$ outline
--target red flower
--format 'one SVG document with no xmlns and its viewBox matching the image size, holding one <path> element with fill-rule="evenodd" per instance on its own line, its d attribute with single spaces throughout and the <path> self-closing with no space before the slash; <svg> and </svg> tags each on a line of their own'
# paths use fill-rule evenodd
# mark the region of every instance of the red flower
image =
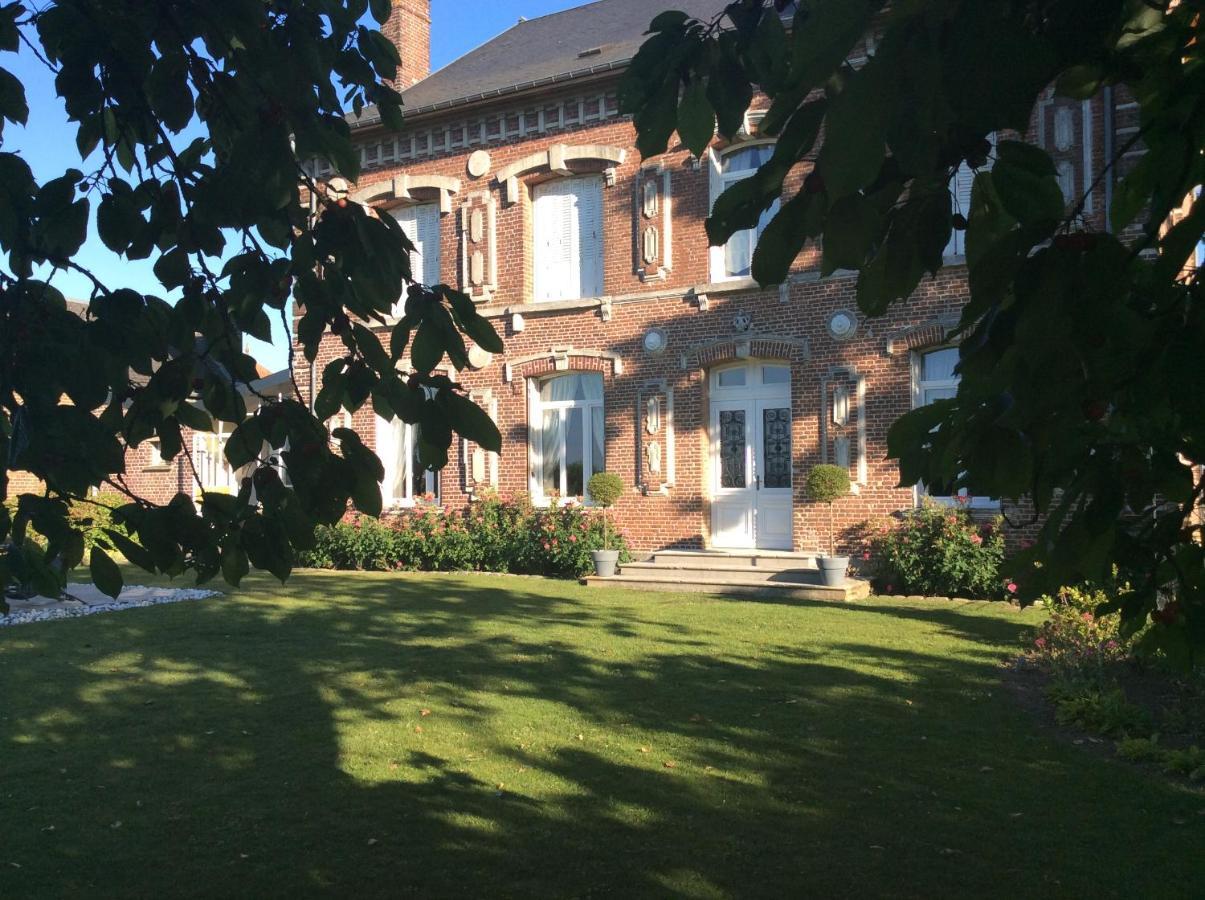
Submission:
<svg viewBox="0 0 1205 900">
<path fill-rule="evenodd" d="M 1013 582 L 1009 582 L 1006 586 L 1007 591 L 1014 594 L 1017 592 L 1018 588 L 1017 584 Z"/>
</svg>

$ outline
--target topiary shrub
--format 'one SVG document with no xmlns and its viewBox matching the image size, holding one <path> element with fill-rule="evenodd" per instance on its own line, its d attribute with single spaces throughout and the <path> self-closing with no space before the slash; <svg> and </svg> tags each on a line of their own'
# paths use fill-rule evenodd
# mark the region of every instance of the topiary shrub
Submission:
<svg viewBox="0 0 1205 900">
<path fill-rule="evenodd" d="M 811 500 L 828 504 L 829 510 L 829 538 L 830 556 L 835 556 L 835 533 L 833 507 L 835 501 L 849 494 L 851 485 L 847 468 L 830 464 L 819 464 L 810 470 L 806 479 L 806 493 Z"/>
<path fill-rule="evenodd" d="M 603 508 L 603 550 L 610 550 L 609 541 L 609 525 L 607 511 L 623 493 L 624 487 L 622 480 L 616 474 L 605 472 L 598 472 L 591 477 L 587 485 L 587 491 L 592 501 Z"/>
</svg>

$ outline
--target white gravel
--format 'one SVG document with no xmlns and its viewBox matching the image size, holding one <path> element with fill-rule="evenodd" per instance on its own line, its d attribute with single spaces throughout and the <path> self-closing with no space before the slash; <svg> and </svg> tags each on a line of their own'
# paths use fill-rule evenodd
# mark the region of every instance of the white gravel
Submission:
<svg viewBox="0 0 1205 900">
<path fill-rule="evenodd" d="M 0 615 L 0 627 L 83 616 L 185 601 L 204 599 L 219 595 L 218 591 L 195 588 L 167 588 L 127 585 L 116 601 L 104 595 L 92 584 L 72 584 L 67 586 L 67 594 L 76 599 L 65 601 L 42 597 L 21 600 L 7 599 L 10 610 L 8 615 Z"/>
</svg>

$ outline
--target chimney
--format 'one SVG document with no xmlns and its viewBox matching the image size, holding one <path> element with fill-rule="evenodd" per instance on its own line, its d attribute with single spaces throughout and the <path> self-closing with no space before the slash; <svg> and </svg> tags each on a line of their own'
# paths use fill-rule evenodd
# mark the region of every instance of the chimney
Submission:
<svg viewBox="0 0 1205 900">
<path fill-rule="evenodd" d="M 391 0 L 392 14 L 380 30 L 398 49 L 401 60 L 394 86 L 397 90 L 403 91 L 430 74 L 430 35 L 431 31 L 430 0 Z"/>
</svg>

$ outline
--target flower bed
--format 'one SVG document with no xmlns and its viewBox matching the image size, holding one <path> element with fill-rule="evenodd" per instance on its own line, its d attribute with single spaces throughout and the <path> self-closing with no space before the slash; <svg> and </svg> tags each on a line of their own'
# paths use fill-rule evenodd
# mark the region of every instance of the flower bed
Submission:
<svg viewBox="0 0 1205 900">
<path fill-rule="evenodd" d="M 482 571 L 575 578 L 593 569 L 591 551 L 603 548 L 603 523 L 601 511 L 579 505 L 536 508 L 525 498 L 509 501 L 489 497 L 461 510 L 448 510 L 441 507 L 422 507 L 382 520 L 356 515 L 337 525 L 318 529 L 315 548 L 300 555 L 299 563 L 306 567 L 347 570 Z M 622 532 L 611 532 L 611 547 L 621 551 L 621 562 L 631 558 Z"/>
</svg>

